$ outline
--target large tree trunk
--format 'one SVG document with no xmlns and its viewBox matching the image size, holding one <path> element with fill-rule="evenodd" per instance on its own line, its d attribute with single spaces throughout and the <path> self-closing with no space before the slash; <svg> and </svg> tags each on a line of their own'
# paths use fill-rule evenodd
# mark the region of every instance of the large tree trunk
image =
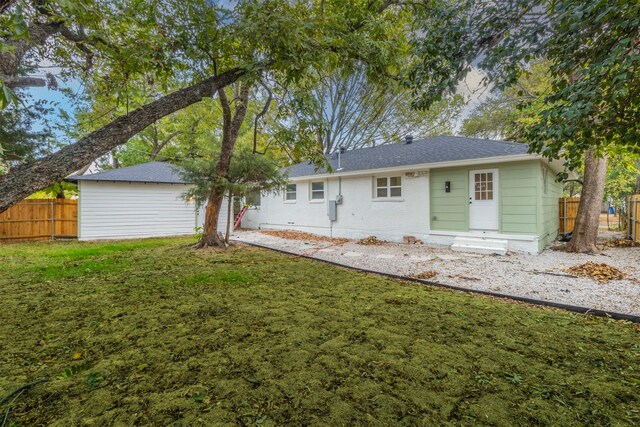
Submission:
<svg viewBox="0 0 640 427">
<path fill-rule="evenodd" d="M 207 204 L 203 234 L 201 241 L 194 247 L 201 248 L 211 246 L 225 248 L 226 244 L 219 236 L 217 229 L 220 211 L 225 191 L 222 181 L 227 176 L 234 146 L 236 142 L 240 128 L 244 120 L 247 111 L 249 90 L 250 88 L 249 84 L 242 84 L 236 101 L 235 111 L 232 115 L 231 106 L 223 88 L 218 91 L 219 98 L 223 114 L 223 132 L 222 143 L 219 157 L 214 176 L 211 177 L 213 185 Z"/>
<path fill-rule="evenodd" d="M 174 92 L 120 117 L 76 142 L 66 146 L 55 153 L 35 161 L 13 169 L 10 173 L 0 177 L 0 213 L 19 201 L 33 193 L 60 181 L 116 147 L 122 144 L 154 122 L 165 116 L 194 104 L 236 81 L 247 72 L 240 69 L 234 69 L 220 75 L 211 77 L 201 82 Z"/>
<path fill-rule="evenodd" d="M 604 191 L 607 163 L 606 157 L 598 157 L 594 149 L 589 149 L 585 155 L 585 162 L 584 177 L 581 196 L 572 239 L 568 245 L 568 249 L 573 252 L 588 253 L 592 253 L 598 250 L 596 245 L 599 225 L 599 221 Z"/>
</svg>

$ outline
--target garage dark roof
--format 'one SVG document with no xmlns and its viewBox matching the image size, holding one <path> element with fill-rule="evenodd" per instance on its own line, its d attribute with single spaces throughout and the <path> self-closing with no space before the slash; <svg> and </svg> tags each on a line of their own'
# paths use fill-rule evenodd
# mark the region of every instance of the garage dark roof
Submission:
<svg viewBox="0 0 640 427">
<path fill-rule="evenodd" d="M 150 162 L 129 167 L 114 169 L 88 175 L 76 176 L 71 176 L 66 179 L 73 182 L 82 180 L 95 181 L 142 182 L 149 183 L 158 183 L 185 184 L 182 178 L 179 167 L 168 163 L 160 162 Z"/>
<path fill-rule="evenodd" d="M 341 170 L 337 172 L 338 164 L 338 156 L 334 154 L 329 156 L 329 161 L 334 173 L 338 172 L 342 173 L 412 165 L 437 163 L 528 154 L 528 145 L 520 143 L 451 136 L 438 136 L 424 139 L 415 140 L 410 144 L 402 143 L 383 145 L 352 150 L 347 151 L 341 155 Z M 324 167 L 316 171 L 314 163 L 304 162 L 293 165 L 287 169 L 289 177 L 297 177 L 324 174 L 328 172 Z"/>
</svg>

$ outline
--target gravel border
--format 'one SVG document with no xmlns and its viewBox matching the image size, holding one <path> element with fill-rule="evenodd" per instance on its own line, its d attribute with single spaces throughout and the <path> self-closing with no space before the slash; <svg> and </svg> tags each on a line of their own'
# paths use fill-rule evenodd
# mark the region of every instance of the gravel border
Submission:
<svg viewBox="0 0 640 427">
<path fill-rule="evenodd" d="M 512 253 L 502 256 L 455 252 L 444 246 L 408 245 L 389 243 L 382 245 L 360 245 L 353 241 L 341 244 L 334 243 L 284 239 L 264 234 L 259 231 L 238 231 L 233 234 L 233 239 L 307 256 L 347 266 L 365 269 L 393 275 L 408 276 L 431 270 L 437 273 L 431 280 L 464 289 L 495 293 L 556 303 L 640 316 L 640 248 L 608 248 L 596 255 L 568 253 L 561 251 L 547 250 L 538 255 Z M 625 279 L 601 284 L 589 278 L 572 276 L 564 271 L 568 267 L 588 261 L 608 264 L 622 270 L 626 275 Z"/>
</svg>

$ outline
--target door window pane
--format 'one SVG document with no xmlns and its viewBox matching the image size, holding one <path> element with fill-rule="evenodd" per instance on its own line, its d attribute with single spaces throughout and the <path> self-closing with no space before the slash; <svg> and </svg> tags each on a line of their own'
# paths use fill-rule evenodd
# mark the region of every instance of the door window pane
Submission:
<svg viewBox="0 0 640 427">
<path fill-rule="evenodd" d="M 474 173 L 474 196 L 475 200 L 493 200 L 493 193 L 494 189 L 493 182 L 493 173 Z"/>
</svg>

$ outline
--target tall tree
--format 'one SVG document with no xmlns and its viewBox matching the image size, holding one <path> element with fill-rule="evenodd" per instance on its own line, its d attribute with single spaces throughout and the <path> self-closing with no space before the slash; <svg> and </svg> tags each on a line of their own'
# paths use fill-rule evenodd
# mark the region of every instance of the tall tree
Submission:
<svg viewBox="0 0 640 427">
<path fill-rule="evenodd" d="M 264 155 L 255 153 L 247 145 L 236 147 L 230 163 L 226 178 L 217 185 L 221 188 L 216 191 L 222 191 L 229 200 L 227 216 L 227 230 L 224 240 L 225 244 L 229 243 L 232 200 L 236 196 L 244 196 L 256 192 L 269 192 L 277 190 L 286 184 L 286 177 L 282 175 L 277 162 Z M 211 176 L 216 174 L 218 153 L 210 157 L 202 157 L 186 161 L 180 164 L 183 168 L 185 181 L 193 182 L 194 186 L 186 193 L 185 197 L 195 199 L 197 206 L 207 204 L 214 186 Z"/>
<path fill-rule="evenodd" d="M 541 61 L 531 64 L 530 68 L 522 73 L 515 84 L 502 90 L 496 89 L 485 99 L 464 119 L 460 133 L 466 136 L 491 139 L 522 140 L 524 128 L 533 120 L 542 109 L 544 96 L 548 95 L 551 89 L 549 78 L 549 61 Z"/>
<path fill-rule="evenodd" d="M 357 59 L 372 69 L 384 72 L 403 50 L 404 27 L 395 25 L 402 10 L 392 2 L 379 0 L 350 4 L 339 1 L 324 1 L 322 5 L 301 1 L 276 0 L 268 2 L 250 0 L 229 4 L 201 0 L 156 2 L 151 0 L 100 2 L 50 2 L 46 0 L 29 9 L 30 37 L 24 46 L 10 37 L 9 42 L 22 47 L 13 51 L 11 61 L 21 67 L 28 56 L 46 44 L 54 60 L 81 77 L 86 76 L 105 89 L 125 92 L 130 78 L 151 74 L 159 83 L 178 73 L 186 85 L 118 118 L 52 154 L 16 168 L 0 179 L 0 212 L 28 194 L 52 184 L 123 143 L 162 117 L 201 101 L 242 78 L 253 79 L 265 68 L 283 80 L 298 80 L 312 66 L 328 62 L 338 64 Z M 38 39 L 32 27 L 51 29 Z M 17 73 L 15 66 L 9 73 Z"/>
<path fill-rule="evenodd" d="M 368 76 L 364 67 L 357 65 L 352 68 L 342 68 L 330 73 L 325 69 L 316 72 L 305 81 L 300 82 L 298 90 L 288 91 L 281 102 L 295 105 L 300 110 L 296 116 L 288 115 L 286 119 L 290 125 L 298 125 L 291 118 L 314 124 L 316 139 L 322 151 L 327 154 L 337 151 L 339 147 L 349 150 L 377 144 L 393 143 L 401 140 L 407 134 L 426 136 L 453 133 L 455 123 L 464 102 L 462 96 L 450 96 L 436 103 L 426 111 L 411 109 L 411 93 L 394 79 L 381 77 L 375 82 Z"/>
<path fill-rule="evenodd" d="M 512 86 L 527 68 L 529 63 L 544 58 L 551 62 L 550 77 L 551 91 L 543 99 L 543 107 L 522 133 L 533 150 L 551 158 L 565 157 L 568 169 L 572 170 L 584 160 L 585 180 L 571 250 L 579 252 L 595 251 L 597 231 L 597 203 L 588 203 L 602 196 L 607 148 L 612 145 L 635 148 L 640 144 L 640 126 L 637 119 L 640 109 L 640 3 L 623 1 L 604 2 L 596 0 L 557 0 L 553 1 L 513 0 L 502 2 L 475 0 L 449 6 L 443 3 L 438 13 L 425 18 L 422 24 L 432 30 L 439 25 L 439 31 L 429 31 L 417 46 L 417 50 L 426 60 L 414 66 L 408 76 L 418 96 L 417 105 L 426 106 L 441 93 L 451 90 L 453 83 L 468 72 L 473 61 L 477 61 L 491 79 L 502 87 Z"/>
</svg>

